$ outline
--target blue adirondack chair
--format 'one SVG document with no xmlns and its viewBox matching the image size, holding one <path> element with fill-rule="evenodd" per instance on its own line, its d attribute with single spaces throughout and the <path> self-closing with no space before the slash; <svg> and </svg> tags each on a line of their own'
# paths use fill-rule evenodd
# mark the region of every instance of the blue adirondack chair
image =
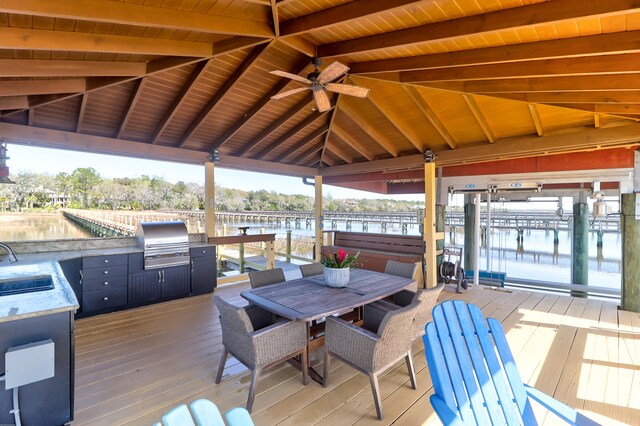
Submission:
<svg viewBox="0 0 640 426">
<path fill-rule="evenodd" d="M 598 424 L 564 404 L 522 382 L 500 322 L 492 318 L 485 320 L 479 308 L 461 301 L 446 301 L 433 308 L 433 322 L 426 324 L 424 339 L 427 361 L 435 393 L 429 400 L 444 425 L 487 425 L 492 424 L 523 425 L 537 425 L 529 398 L 537 401 L 569 424 L 578 425 L 594 425 Z"/>
<path fill-rule="evenodd" d="M 152 426 L 184 426 L 225 426 L 225 423 L 220 412 L 215 404 L 208 400 L 204 399 L 199 399 L 190 404 L 191 412 L 184 403 L 174 408 L 162 417 L 162 423 L 156 423 Z M 247 410 L 241 407 L 237 407 L 226 412 L 225 415 L 227 426 L 255 426 L 250 415 Z"/>
</svg>

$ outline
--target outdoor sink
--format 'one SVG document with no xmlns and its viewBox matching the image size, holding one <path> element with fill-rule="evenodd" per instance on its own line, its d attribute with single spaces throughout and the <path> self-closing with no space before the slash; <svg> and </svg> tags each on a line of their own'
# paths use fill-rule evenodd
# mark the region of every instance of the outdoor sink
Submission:
<svg viewBox="0 0 640 426">
<path fill-rule="evenodd" d="M 0 296 L 11 295 L 48 290 L 54 289 L 54 283 L 52 277 L 49 275 L 42 275 L 40 276 L 35 276 L 4 279 L 0 280 Z"/>
</svg>

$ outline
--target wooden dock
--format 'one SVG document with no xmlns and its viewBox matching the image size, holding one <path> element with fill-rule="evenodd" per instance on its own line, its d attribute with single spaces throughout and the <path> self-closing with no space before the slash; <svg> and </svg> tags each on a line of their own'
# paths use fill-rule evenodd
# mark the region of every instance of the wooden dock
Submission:
<svg viewBox="0 0 640 426">
<path fill-rule="evenodd" d="M 245 404 L 250 373 L 233 359 L 229 359 L 222 384 L 214 385 L 214 374 L 221 355 L 221 335 L 218 315 L 210 294 L 108 315 L 78 320 L 76 334 L 76 425 L 148 425 L 160 419 L 161 415 L 177 404 L 190 402 L 198 398 L 210 398 L 223 410 Z M 619 311 L 614 303 L 522 291 L 504 292 L 474 287 L 461 296 L 445 292 L 441 298 L 460 298 L 481 307 L 485 315 L 499 319 L 503 325 L 523 379 L 528 383 L 556 397 L 606 425 L 640 424 L 640 314 Z M 385 421 L 376 420 L 368 378 L 338 361 L 333 362 L 330 387 L 324 388 L 314 382 L 306 386 L 301 385 L 299 372 L 287 364 L 270 369 L 259 381 L 253 416 L 257 425 L 389 425 L 439 424 L 428 401 L 432 388 L 421 340 L 414 342 L 414 359 L 419 390 L 411 390 L 404 365 L 400 363 L 383 375 L 380 381 Z M 216 294 L 237 304 L 246 303 L 238 294 L 249 286 L 245 283 L 216 289 Z M 317 353 L 312 357 L 316 365 L 321 363 L 321 354 Z"/>
</svg>

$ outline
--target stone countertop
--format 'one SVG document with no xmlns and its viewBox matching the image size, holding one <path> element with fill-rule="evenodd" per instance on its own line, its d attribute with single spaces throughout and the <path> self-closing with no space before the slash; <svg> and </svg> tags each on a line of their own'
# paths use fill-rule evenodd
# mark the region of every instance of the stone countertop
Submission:
<svg viewBox="0 0 640 426">
<path fill-rule="evenodd" d="M 54 261 L 58 262 L 71 259 L 83 257 L 123 254 L 139 253 L 143 252 L 143 248 L 136 246 L 125 246 L 127 247 L 105 248 L 101 248 L 78 250 L 70 250 L 50 251 L 34 253 L 16 253 L 19 262 L 14 264 L 39 262 L 46 261 Z M 0 268 L 10 265 L 7 254 L 3 250 L 0 254 Z M 215 245 L 210 243 L 190 243 L 189 248 L 195 248 Z"/>
<path fill-rule="evenodd" d="M 78 302 L 57 261 L 53 260 L 34 262 L 20 262 L 0 267 L 0 280 L 16 278 L 50 275 L 54 283 L 54 289 L 21 294 L 0 296 L 0 323 L 68 311 L 76 311 L 79 307 Z"/>
</svg>

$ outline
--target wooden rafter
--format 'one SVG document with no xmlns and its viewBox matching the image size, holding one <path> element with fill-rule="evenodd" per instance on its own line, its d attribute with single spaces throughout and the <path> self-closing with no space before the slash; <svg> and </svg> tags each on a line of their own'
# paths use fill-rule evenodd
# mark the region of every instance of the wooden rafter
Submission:
<svg viewBox="0 0 640 426">
<path fill-rule="evenodd" d="M 528 107 L 538 136 L 543 136 L 544 134 L 544 130 L 541 119 L 538 112 L 537 108 L 535 104 L 528 104 Z"/>
<path fill-rule="evenodd" d="M 81 98 L 79 111 L 78 114 L 76 122 L 76 133 L 81 133 L 83 128 L 86 106 L 88 101 L 88 97 L 89 97 L 87 93 L 84 93 Z"/>
<path fill-rule="evenodd" d="M 419 136 L 405 122 L 401 116 L 401 112 L 393 108 L 381 99 L 375 90 L 372 90 L 369 94 L 368 99 L 376 108 L 416 149 L 420 152 L 424 152 L 425 148 L 425 144 L 422 143 Z"/>
<path fill-rule="evenodd" d="M 496 138 L 492 129 L 486 117 L 482 112 L 474 97 L 468 94 L 463 94 L 462 96 L 479 125 L 482 129 L 489 142 L 494 143 L 496 142 Z"/>
<path fill-rule="evenodd" d="M 151 139 L 151 143 L 156 143 L 163 132 L 166 128 L 193 88 L 201 79 L 209 65 L 211 64 L 212 60 L 202 61 L 197 63 L 190 75 L 166 111 L 162 118 L 161 118 Z"/>
<path fill-rule="evenodd" d="M 533 42 L 490 47 L 435 54 L 351 63 L 350 68 L 350 74 L 362 74 L 425 69 L 510 62 L 580 56 L 601 55 L 640 52 L 640 30 L 632 31 L 613 33 L 545 41 Z"/>
<path fill-rule="evenodd" d="M 124 62 L 90 61 L 22 59 L 0 59 L 0 77 L 90 77 L 94 76 L 109 77 L 132 77 L 145 75 L 146 70 L 146 62 Z"/>
<path fill-rule="evenodd" d="M 580 75 L 637 73 L 640 68 L 640 54 L 634 53 L 623 55 L 609 55 L 527 61 L 508 63 L 453 67 L 399 72 L 399 82 L 410 83 L 465 80 L 482 80 L 520 77 L 571 76 Z"/>
<path fill-rule="evenodd" d="M 128 102 L 126 107 L 125 107 L 118 131 L 116 135 L 116 139 L 121 139 L 123 134 L 135 108 L 145 85 L 146 79 L 142 78 L 137 80 L 133 88 Z"/>
<path fill-rule="evenodd" d="M 288 36 L 321 29 L 326 27 L 333 26 L 360 18 L 377 14 L 397 8 L 403 7 L 420 2 L 415 0 L 356 0 L 351 2 L 342 4 L 297 18 L 282 22 L 281 25 L 281 36 Z"/>
<path fill-rule="evenodd" d="M 232 138 L 236 133 L 271 101 L 271 97 L 283 90 L 290 82 L 290 80 L 286 78 L 281 78 L 272 88 L 235 123 L 213 144 L 212 151 L 218 149 Z M 308 58 L 305 58 L 293 68 L 291 72 L 295 74 L 298 74 L 306 68 L 309 64 Z"/>
<path fill-rule="evenodd" d="M 254 47 L 243 61 L 234 71 L 230 77 L 226 80 L 192 122 L 182 136 L 177 146 L 181 147 L 187 143 L 189 139 L 200 127 L 206 120 L 214 109 L 227 95 L 236 82 L 245 76 L 251 67 L 258 59 L 268 46 L 268 44 L 263 44 Z"/>
<path fill-rule="evenodd" d="M 3 0 L 0 4 L 0 12 L 15 14 L 31 15 L 80 20 L 137 26 L 192 31 L 207 33 L 269 37 L 273 36 L 273 32 L 267 23 L 253 20 L 224 16 L 217 16 L 174 9 L 168 9 L 129 3 L 125 3 L 102 0 L 92 0 L 79 7 L 78 2 L 73 0 L 59 0 L 55 1 L 39 0 Z"/>
<path fill-rule="evenodd" d="M 598 2 L 585 2 L 581 0 L 556 0 L 552 2 L 545 2 L 491 12 L 428 24 L 319 46 L 318 50 L 320 57 L 328 57 L 367 52 L 386 48 L 410 45 L 420 43 L 442 41 L 449 41 L 457 37 L 465 37 L 503 30 L 516 30 L 540 24 L 550 24 L 573 19 L 591 17 L 601 17 L 637 11 L 639 6 L 634 0 L 614 0 Z"/>
<path fill-rule="evenodd" d="M 204 59 L 199 57 L 163 57 L 151 61 L 146 64 L 146 71 L 144 76 L 149 76 L 153 75 L 184 66 L 199 62 Z M 246 37 L 234 37 L 234 38 L 221 41 L 213 44 L 212 49 L 213 54 L 208 59 L 239 50 L 265 43 L 268 40 Z M 138 77 L 130 77 L 126 78 L 106 79 L 98 80 L 87 88 L 86 92 L 90 92 L 111 86 L 128 82 L 135 81 Z M 30 108 L 33 108 L 64 100 L 78 95 L 76 94 L 71 94 L 62 96 L 55 95 L 38 99 L 30 103 Z M 20 113 L 21 109 L 14 112 Z"/>
<path fill-rule="evenodd" d="M 640 94 L 636 91 L 585 91 L 581 92 L 544 92 L 522 93 L 486 93 L 483 95 L 534 103 L 541 103 L 560 104 L 564 103 L 573 104 L 581 103 L 594 104 L 614 104 L 618 103 L 627 104 L 635 104 L 640 103 Z"/>
<path fill-rule="evenodd" d="M 318 162 L 318 159 L 321 163 L 320 155 L 324 144 L 322 139 L 311 146 L 307 148 L 304 152 L 297 157 L 290 161 L 292 164 L 305 165 L 314 157 L 318 157 L 314 164 Z"/>
<path fill-rule="evenodd" d="M 277 37 L 281 36 L 280 35 L 279 14 L 277 0 L 270 0 L 270 5 L 274 34 Z"/>
<path fill-rule="evenodd" d="M 594 114 L 594 128 L 599 128 L 601 124 L 600 122 L 600 118 L 599 114 Z"/>
<path fill-rule="evenodd" d="M 355 138 L 345 131 L 335 123 L 334 123 L 331 129 L 331 132 L 335 138 L 337 138 L 342 141 L 365 158 L 370 161 L 374 160 L 374 156 L 367 147 Z"/>
<path fill-rule="evenodd" d="M 3 96 L 20 96 L 53 94 L 70 93 L 79 93 L 84 92 L 87 88 L 87 81 L 84 79 L 68 79 L 66 80 L 34 80 L 0 81 L 0 94 Z"/>
<path fill-rule="evenodd" d="M 28 109 L 27 112 L 27 124 L 28 126 L 32 126 L 33 125 L 34 115 L 34 109 Z"/>
<path fill-rule="evenodd" d="M 640 90 L 640 74 L 622 74 L 614 77 L 605 75 L 599 75 L 564 77 L 521 78 L 492 80 L 481 80 L 458 82 L 444 82 L 424 83 L 420 85 L 448 90 L 461 91 L 473 93 L 520 93 L 543 92 L 616 91 Z"/>
<path fill-rule="evenodd" d="M 325 153 L 327 149 L 328 140 L 330 136 L 330 131 L 329 131 L 325 134 L 323 142 L 323 147 L 320 158 L 320 164 L 322 164 L 322 162 L 325 157 Z M 328 122 L 329 126 L 329 130 L 332 128 L 334 120 L 335 120 L 336 114 L 337 109 L 335 107 L 330 113 L 329 119 Z M 336 106 L 339 99 L 339 94 L 337 94 L 336 104 Z"/>
<path fill-rule="evenodd" d="M 287 45 L 293 49 L 298 51 L 310 57 L 314 57 L 317 53 L 315 45 L 309 41 L 300 36 L 290 36 L 288 37 L 284 37 L 278 38 L 279 41 Z"/>
<path fill-rule="evenodd" d="M 343 148 L 337 144 L 333 142 L 331 138 L 327 137 L 325 144 L 325 152 L 329 151 L 348 164 L 354 162 L 355 160 L 352 155 Z M 327 136 L 330 136 L 330 132 L 328 132 Z"/>
<path fill-rule="evenodd" d="M 251 142 L 241 149 L 235 154 L 241 156 L 246 154 L 258 146 L 268 137 L 281 127 L 293 117 L 309 105 L 312 101 L 311 96 L 306 96 L 297 103 L 284 114 L 272 123 L 256 136 L 252 138 Z"/>
<path fill-rule="evenodd" d="M 346 102 L 345 103 L 343 98 L 339 108 L 342 113 L 343 113 L 352 119 L 362 131 L 391 155 L 394 157 L 398 157 L 399 151 L 392 141 L 388 137 L 388 136 L 378 129 L 370 121 L 366 115 L 357 109 L 353 107 L 350 103 Z"/>
<path fill-rule="evenodd" d="M 623 104 L 589 104 L 585 103 L 573 104 L 566 103 L 560 104 L 555 104 L 551 103 L 547 105 L 576 109 L 598 113 L 604 114 L 627 115 L 636 115 L 640 114 L 640 104 L 633 104 L 629 105 Z"/>
<path fill-rule="evenodd" d="M 455 140 L 437 115 L 431 108 L 420 94 L 416 88 L 406 85 L 402 85 L 403 88 L 411 98 L 414 103 L 436 130 L 451 149 L 455 149 L 458 146 Z"/>
<path fill-rule="evenodd" d="M 251 157 L 258 159 L 261 159 L 273 152 L 273 151 L 293 138 L 298 134 L 304 130 L 310 125 L 324 115 L 327 112 L 320 112 L 316 110 L 296 125 L 275 141 L 268 146 L 262 149 L 261 151 Z"/>
<path fill-rule="evenodd" d="M 277 157 L 274 161 L 278 163 L 280 162 L 284 162 L 304 149 L 311 142 L 321 136 L 325 134 L 329 129 L 328 123 L 326 123 L 299 141 L 291 147 L 284 153 Z"/>
</svg>

